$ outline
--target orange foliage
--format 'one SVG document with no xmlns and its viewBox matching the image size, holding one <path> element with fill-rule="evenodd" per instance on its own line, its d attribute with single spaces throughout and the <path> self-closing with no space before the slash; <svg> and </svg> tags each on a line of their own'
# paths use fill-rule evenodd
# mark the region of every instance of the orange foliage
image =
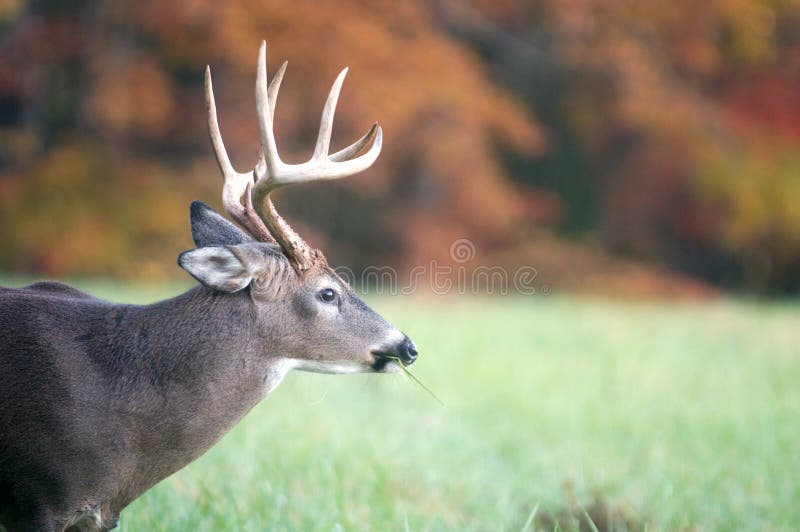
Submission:
<svg viewBox="0 0 800 532">
<path fill-rule="evenodd" d="M 0 269 L 34 268 L 48 274 L 131 273 L 157 256 L 171 273 L 176 240 L 187 241 L 186 206 L 195 197 L 217 204 L 219 180 L 205 130 L 202 75 L 206 62 L 212 65 L 223 133 L 236 165 L 243 169 L 254 164 L 257 140 L 253 86 L 257 46 L 262 38 L 268 40 L 268 63 L 272 71 L 286 58 L 290 63 L 277 108 L 277 133 L 282 152 L 291 161 L 309 156 L 324 98 L 339 68 L 351 67 L 337 114 L 334 144 L 341 145 L 362 133 L 377 118 L 386 131 L 383 154 L 370 174 L 338 184 L 287 192 L 282 209 L 313 234 L 327 233 L 333 247 L 339 238 L 347 260 L 363 264 L 380 259 L 411 263 L 424 255 L 426 231 L 409 233 L 407 227 L 430 224 L 451 227 L 447 240 L 469 233 L 497 239 L 526 219 L 525 204 L 507 179 L 495 146 L 499 144 L 530 157 L 541 150 L 542 138 L 529 112 L 486 78 L 483 64 L 469 49 L 440 30 L 423 2 L 276 2 L 196 0 L 172 3 L 153 1 L 99 4 L 85 17 L 31 9 L 20 14 L 0 60 L 0 69 L 23 81 L 11 91 L 21 107 L 35 109 L 61 97 L 69 107 L 63 124 L 40 124 L 48 136 L 29 157 L 13 159 L 2 180 L 9 183 L 0 199 L 3 219 L 15 229 L 1 233 L 7 251 L 0 252 Z M 330 221 L 353 207 L 354 196 L 363 196 L 356 225 L 380 225 L 388 234 L 378 243 L 347 228 L 338 235 Z M 63 194 L 71 199 L 54 218 L 46 201 L 35 207 L 37 193 L 52 190 L 59 180 L 65 180 Z M 79 45 L 69 44 L 71 63 L 59 68 L 59 49 L 80 34 Z M 47 43 L 30 50 L 32 26 Z M 55 161 L 61 156 L 84 165 L 80 172 Z M 54 26 L 69 30 L 51 35 Z M 30 124 L 17 123 L 17 134 Z M 330 204 L 334 197 L 352 199 Z M 66 139 L 81 137 L 80 145 Z M 333 188 L 349 192 L 332 195 Z M 89 160 L 103 160 L 93 168 Z"/>
<path fill-rule="evenodd" d="M 549 0 L 498 5 L 486 0 L 474 0 L 473 5 L 502 27 L 534 43 L 548 43 L 535 51 L 554 58 L 552 74 L 562 76 L 562 93 L 554 99 L 569 110 L 554 113 L 547 125 L 559 130 L 559 138 L 578 144 L 586 174 L 578 183 L 595 191 L 595 224 L 608 243 L 626 251 L 722 281 L 745 284 L 755 291 L 800 290 L 800 222 L 795 205 L 800 204 L 800 13 L 798 0 L 679 0 L 664 2 L 585 0 Z M 586 207 L 579 196 L 565 196 L 566 209 Z M 556 160 L 561 146 L 552 144 Z"/>
</svg>

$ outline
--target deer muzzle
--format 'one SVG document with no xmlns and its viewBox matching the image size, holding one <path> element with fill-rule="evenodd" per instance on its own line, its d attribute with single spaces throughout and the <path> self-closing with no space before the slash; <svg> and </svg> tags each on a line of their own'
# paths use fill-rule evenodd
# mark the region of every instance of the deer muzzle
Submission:
<svg viewBox="0 0 800 532">
<path fill-rule="evenodd" d="M 384 368 L 389 361 L 398 361 L 406 366 L 411 364 L 418 358 L 418 351 L 414 343 L 408 336 L 404 335 L 402 340 L 390 347 L 372 351 L 375 358 L 374 366 L 376 370 L 380 370 Z"/>
</svg>

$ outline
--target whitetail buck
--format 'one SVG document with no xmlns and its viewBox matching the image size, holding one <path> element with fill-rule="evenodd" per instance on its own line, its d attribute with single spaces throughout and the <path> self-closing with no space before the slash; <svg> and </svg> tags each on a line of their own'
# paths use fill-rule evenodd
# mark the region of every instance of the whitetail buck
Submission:
<svg viewBox="0 0 800 532">
<path fill-rule="evenodd" d="M 201 284 L 176 298 L 145 306 L 107 303 L 58 282 L 43 282 L 19 289 L 0 289 L 0 521 L 9 531 L 104 530 L 115 527 L 120 511 L 149 488 L 203 454 L 279 383 L 290 369 L 337 373 L 389 371 L 413 362 L 418 354 L 411 340 L 370 309 L 329 267 L 324 256 L 301 239 L 275 210 L 269 193 L 284 185 L 345 177 L 369 168 L 381 150 L 381 129 L 376 124 L 356 143 L 332 155 L 328 154 L 334 112 L 345 71 L 338 76 L 326 101 L 314 154 L 307 163 L 292 165 L 280 161 L 273 133 L 274 106 L 286 62 L 267 86 L 265 46 L 262 42 L 257 67 L 256 96 L 261 152 L 253 172 L 237 173 L 231 165 L 219 131 L 209 69 L 205 81 L 210 136 L 224 180 L 223 201 L 226 211 L 253 236 L 246 234 L 201 202 L 192 203 L 191 222 L 195 249 L 182 253 L 177 262 Z"/>
</svg>

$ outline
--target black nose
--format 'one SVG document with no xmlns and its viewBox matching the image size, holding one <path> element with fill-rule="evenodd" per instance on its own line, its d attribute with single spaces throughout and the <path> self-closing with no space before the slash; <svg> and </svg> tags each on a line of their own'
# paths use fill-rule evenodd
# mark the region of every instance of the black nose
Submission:
<svg viewBox="0 0 800 532">
<path fill-rule="evenodd" d="M 398 356 L 404 364 L 410 364 L 414 362 L 418 356 L 418 352 L 414 343 L 406 335 L 400 344 L 399 343 L 398 350 Z"/>
</svg>

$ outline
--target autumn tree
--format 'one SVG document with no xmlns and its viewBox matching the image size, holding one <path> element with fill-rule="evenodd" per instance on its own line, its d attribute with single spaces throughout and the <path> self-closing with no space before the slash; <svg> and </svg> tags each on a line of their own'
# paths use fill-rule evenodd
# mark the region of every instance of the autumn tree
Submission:
<svg viewBox="0 0 800 532">
<path fill-rule="evenodd" d="M 377 262 L 405 264 L 448 253 L 450 241 L 467 233 L 477 240 L 503 240 L 526 216 L 525 203 L 505 174 L 499 147 L 527 158 L 541 151 L 543 139 L 530 113 L 486 77 L 479 57 L 440 29 L 425 2 L 312 2 L 200 1 L 168 3 L 144 0 L 137 2 L 87 2 L 77 12 L 71 2 L 24 3 L 6 12 L 0 61 L 0 93 L 4 103 L 2 173 L 0 188 L 0 269 L 35 270 L 50 274 L 86 274 L 159 275 L 170 272 L 175 252 L 188 245 L 187 206 L 196 197 L 218 205 L 219 179 L 205 130 L 202 75 L 206 62 L 212 65 L 222 128 L 235 165 L 243 169 L 254 164 L 258 145 L 253 90 L 256 50 L 261 39 L 268 40 L 268 61 L 273 71 L 284 58 L 290 62 L 276 112 L 278 142 L 290 160 L 309 156 L 326 93 L 341 66 L 351 67 L 337 114 L 334 143 L 347 143 L 377 119 L 385 130 L 385 149 L 370 174 L 342 183 L 303 188 L 281 196 L 282 208 L 316 245 L 330 250 L 330 256 L 358 266 Z"/>
</svg>

